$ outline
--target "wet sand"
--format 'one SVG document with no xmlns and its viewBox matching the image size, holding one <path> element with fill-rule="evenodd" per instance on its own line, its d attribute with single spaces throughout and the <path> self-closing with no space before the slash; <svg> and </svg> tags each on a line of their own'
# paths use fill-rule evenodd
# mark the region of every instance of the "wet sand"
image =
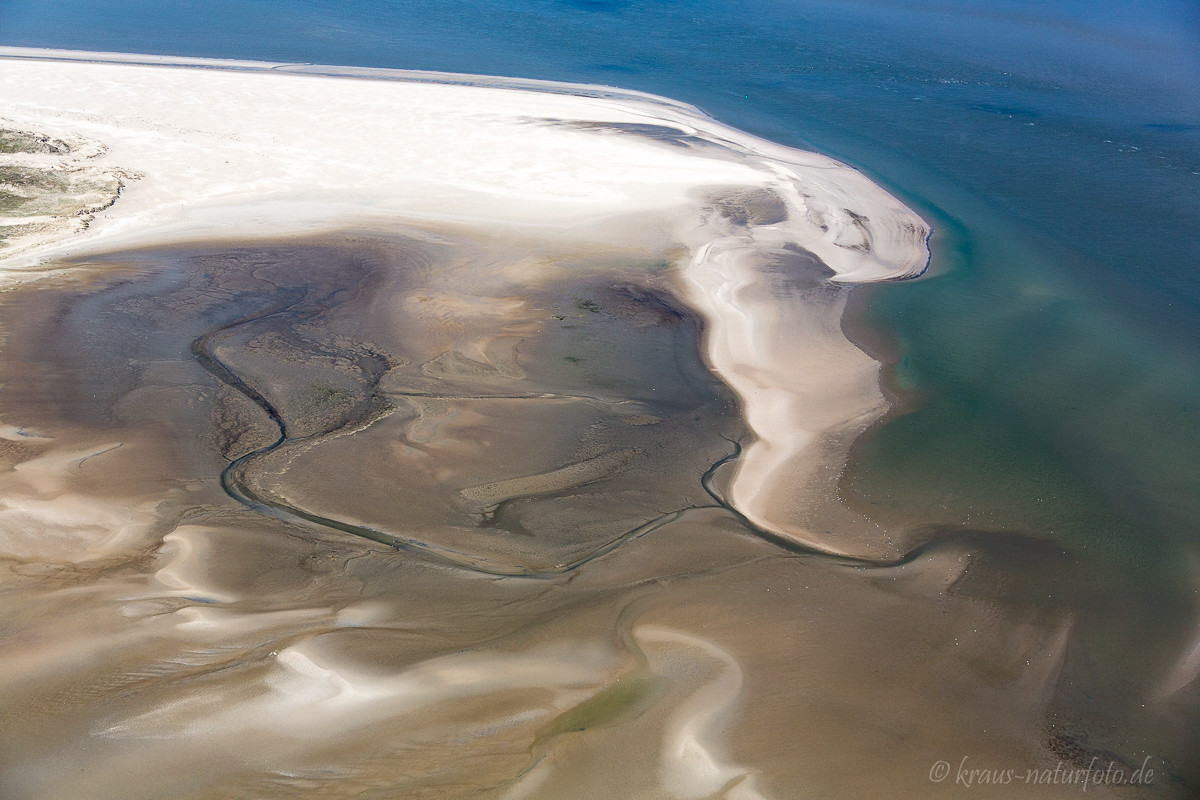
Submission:
<svg viewBox="0 0 1200 800">
<path fill-rule="evenodd" d="M 479 231 L 522 232 L 577 247 L 618 241 L 627 252 L 653 253 L 685 278 L 677 294 L 710 325 L 703 354 L 717 376 L 733 390 L 751 430 L 742 456 L 729 472 L 728 500 L 755 525 L 795 545 L 870 559 L 896 558 L 915 543 L 898 531 L 884 536 L 866 521 L 812 508 L 827 496 L 853 437 L 884 410 L 876 364 L 846 342 L 838 326 L 844 297 L 837 287 L 918 275 L 927 263 L 927 227 L 915 214 L 856 171 L 823 156 L 782 147 L 729 128 L 680 103 L 637 93 L 538 82 L 427 75 L 398 72 L 372 79 L 295 74 L 296 66 L 195 61 L 191 66 L 163 66 L 154 60 L 90 54 L 8 50 L 3 79 L 6 126 L 19 134 L 96 141 L 101 152 L 88 160 L 129 178 L 117 203 L 97 216 L 79 236 L 10 238 L 4 267 L 13 275 L 53 257 L 200 238 L 273 236 L 344 229 L 385 232 L 394 225 L 466 226 Z M 819 313 L 795 312 L 803 286 L 767 277 L 793 261 L 802 285 L 818 277 L 826 294 Z M 536 259 L 521 267 L 536 274 Z"/>
<path fill-rule="evenodd" d="M 139 66 L 5 61 L 8 124 L 108 139 L 103 159 L 143 175 L 84 233 L 10 257 L 10 291 L 0 295 L 2 570 L 6 656 L 0 661 L 0 793 L 11 798 L 694 798 L 1078 796 L 1078 784 L 961 785 L 956 769 L 1079 770 L 1098 758 L 1133 773 L 1132 755 L 1093 751 L 1046 725 L 1073 625 L 1072 610 L 1011 586 L 1015 563 L 1057 570 L 1056 556 L 1017 536 L 932 538 L 921 528 L 883 529 L 836 497 L 849 446 L 885 409 L 875 362 L 848 342 L 840 327 L 851 283 L 913 275 L 924 266 L 924 224 L 862 176 L 829 160 L 756 141 L 664 100 L 457 86 Z M 235 120 L 196 116 L 202 100 L 312 112 L 298 133 L 260 109 Z M 1169 796 L 1178 779 L 1160 762 L 1153 786 L 1090 786 L 1097 796 Z M 319 113 L 367 101 L 360 130 L 323 131 Z M 523 136 L 550 147 L 543 163 L 575 172 L 530 174 Z M 187 84 L 195 94 L 175 107 L 161 106 L 164 89 Z M 397 135 L 396 108 L 428 116 Z M 384 131 L 410 149 L 364 147 Z M 453 161 L 461 172 L 434 190 L 432 176 Z M 1189 692 L 1186 664 L 1165 685 Z M 257 155 L 224 169 L 215 155 Z M 52 82 L 54 102 L 30 99 Z"/>
<path fill-rule="evenodd" d="M 968 548 L 948 543 L 899 566 L 868 568 L 784 550 L 704 491 L 703 475 L 747 433 L 730 393 L 702 366 L 696 318 L 656 284 L 670 283 L 660 264 L 565 253 L 573 272 L 503 306 L 507 280 L 463 292 L 464 274 L 522 258 L 521 244 L 438 238 L 349 236 L 128 251 L 93 260 L 6 297 L 3 418 L 23 422 L 5 441 L 15 467 L 4 475 L 8 651 L 3 702 L 6 797 L 356 797 L 788 797 L 803 789 L 844 798 L 887 789 L 911 797 L 940 796 L 927 775 L 937 753 L 979 753 L 999 763 L 1054 766 L 1041 726 L 1070 619 L 967 590 Z M 238 462 L 250 499 L 222 485 L 222 472 Z M 327 523 L 366 526 L 385 545 Z"/>
</svg>

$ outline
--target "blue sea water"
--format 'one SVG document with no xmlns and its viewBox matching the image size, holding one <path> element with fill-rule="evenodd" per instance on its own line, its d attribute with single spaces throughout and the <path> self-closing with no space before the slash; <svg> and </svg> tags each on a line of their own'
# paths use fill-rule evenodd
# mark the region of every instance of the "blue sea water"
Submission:
<svg viewBox="0 0 1200 800">
<path fill-rule="evenodd" d="M 1063 257 L 1081 262 L 1063 265 L 1118 299 L 1123 310 L 1158 324 L 1170 321 L 1195 332 L 1200 286 L 1193 273 L 1200 188 L 1200 9 L 1184 0 L 1162 0 L 1147 4 L 954 0 L 885 2 L 748 0 L 739 3 L 606 0 L 488 0 L 335 2 L 214 0 L 203 3 L 109 0 L 80 4 L 8 0 L 0 1 L 0 42 L 8 44 L 443 70 L 608 83 L 661 93 L 694 102 L 724 120 L 791 144 L 817 146 L 864 168 L 914 201 L 958 211 L 948 194 L 980 201 L 1065 248 Z"/>
<path fill-rule="evenodd" d="M 1107 746 L 1136 721 L 1144 689 L 1173 657 L 1197 611 L 1191 559 L 1200 554 L 1200 6 L 1189 0 L 1140 2 L 1049 0 L 443 0 L 277 0 L 182 3 L 163 0 L 93 0 L 87 3 L 0 0 L 0 44 L 439 70 L 611 84 L 683 99 L 738 127 L 790 145 L 817 149 L 854 164 L 919 210 L 935 226 L 933 267 L 927 279 L 867 290 L 866 319 L 887 344 L 889 386 L 906 402 L 863 446 L 845 485 L 857 502 L 887 522 L 1027 533 L 1077 553 L 1089 578 L 1076 591 L 1081 623 L 1069 675 L 1108 688 L 1089 721 L 1093 738 Z"/>
</svg>

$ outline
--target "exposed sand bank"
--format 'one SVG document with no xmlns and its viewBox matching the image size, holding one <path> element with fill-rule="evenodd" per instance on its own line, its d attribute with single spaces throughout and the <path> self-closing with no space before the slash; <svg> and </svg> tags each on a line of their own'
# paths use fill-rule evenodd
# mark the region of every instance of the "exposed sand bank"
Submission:
<svg viewBox="0 0 1200 800">
<path fill-rule="evenodd" d="M 1047 724 L 1077 616 L 1059 584 L 1063 555 L 1005 533 L 942 540 L 897 564 L 870 566 L 798 551 L 808 547 L 884 559 L 907 548 L 840 506 L 834 492 L 849 441 L 882 410 L 875 363 L 847 342 L 839 328 L 849 284 L 912 275 L 925 264 L 924 226 L 894 200 L 846 167 L 734 132 L 680 103 L 599 87 L 371 71 L 380 81 L 292 74 L 324 68 L 102 56 L 118 63 L 0 60 L 0 129 L 28 132 L 14 141 L 95 141 L 108 149 L 69 166 L 137 176 L 87 227 L 60 225 L 57 242 L 27 240 L 7 250 L 0 356 L 0 628 L 0 792 L 6 799 L 451 798 L 622 800 L 963 797 L 962 784 L 930 777 L 937 762 L 1024 771 L 1134 762 L 1085 730 Z M 1196 691 L 1194 657 L 1165 665 L 1161 704 Z M 970 787 L 971 797 L 1027 798 L 1022 785 Z M 1079 785 L 1045 784 L 1037 797 L 1078 797 Z M 1098 785 L 1090 796 L 1138 796 L 1138 788 Z"/>
<path fill-rule="evenodd" d="M 845 298 L 836 285 L 910 277 L 927 264 L 927 226 L 914 214 L 859 173 L 828 158 L 775 145 L 722 125 L 683 104 L 635 93 L 534 82 L 490 79 L 395 73 L 387 81 L 290 74 L 284 65 L 7 50 L 0 55 L 85 58 L 89 61 L 5 59 L 1 73 L 4 126 L 52 136 L 95 138 L 109 149 L 90 161 L 139 177 L 82 232 L 47 241 L 12 242 L 3 265 L 13 271 L 56 257 L 205 236 L 248 237 L 346 228 L 381 230 L 398 223 L 533 231 L 560 241 L 599 242 L 618 238 L 628 247 L 662 251 L 680 267 L 684 298 L 708 320 L 704 349 L 713 369 L 737 394 L 753 436 L 729 480 L 726 500 L 765 531 L 820 549 L 869 558 L 894 558 L 905 546 L 829 502 L 849 441 L 884 410 L 875 363 L 844 339 L 838 326 Z M 525 277 L 531 284 L 545 277 L 532 262 Z"/>
</svg>

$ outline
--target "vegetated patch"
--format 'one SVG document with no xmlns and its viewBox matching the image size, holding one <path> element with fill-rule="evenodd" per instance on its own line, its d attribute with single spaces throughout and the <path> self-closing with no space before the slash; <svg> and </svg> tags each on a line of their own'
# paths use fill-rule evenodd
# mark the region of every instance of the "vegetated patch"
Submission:
<svg viewBox="0 0 1200 800">
<path fill-rule="evenodd" d="M 345 400 L 350 398 L 350 393 L 344 389 L 327 384 L 318 384 L 313 387 L 316 400 L 318 404 L 327 404 Z"/>
<path fill-rule="evenodd" d="M 69 141 L 34 132 L 0 127 L 0 250 L 7 256 L 75 234 L 87 229 L 95 214 L 109 207 L 117 200 L 127 180 L 133 176 L 119 169 L 101 166 L 89 161 L 107 151 L 103 144 L 80 137 L 66 137 Z"/>
<path fill-rule="evenodd" d="M 63 141 L 41 134 L 17 130 L 0 128 L 0 154 L 11 154 L 22 153 L 64 155 L 71 152 L 72 148 Z"/>
<path fill-rule="evenodd" d="M 0 166 L 0 184 L 33 190 L 58 191 L 65 189 L 69 182 L 60 174 L 44 167 Z"/>
<path fill-rule="evenodd" d="M 630 677 L 618 682 L 556 717 L 541 733 L 539 738 L 548 738 L 559 734 L 582 731 L 612 722 L 625 716 L 635 716 L 643 711 L 665 691 L 666 681 L 658 676 L 645 677 Z"/>
<path fill-rule="evenodd" d="M 5 215 L 18 213 L 21 208 L 30 198 L 0 189 L 0 213 Z"/>
</svg>

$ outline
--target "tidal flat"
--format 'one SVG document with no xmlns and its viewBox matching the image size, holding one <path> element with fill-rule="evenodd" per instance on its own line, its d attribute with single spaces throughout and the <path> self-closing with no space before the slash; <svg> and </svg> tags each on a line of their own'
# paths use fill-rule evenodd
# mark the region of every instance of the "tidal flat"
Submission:
<svg viewBox="0 0 1200 800">
<path fill-rule="evenodd" d="M 0 85 L 10 128 L 31 141 L 72 135 L 104 143 L 94 166 L 137 176 L 87 228 L 14 245 L 5 262 L 0 449 L 4 659 L 0 661 L 0 790 L 11 798 L 604 798 L 953 797 L 964 790 L 939 764 L 1034 774 L 1112 766 L 1128 778 L 1089 789 L 1110 796 L 1173 796 L 1186 780 L 1177 758 L 1195 662 L 1163 647 L 1157 705 L 1116 745 L 1086 726 L 1094 705 L 1071 657 L 1079 606 L 1069 553 L 1018 531 L 943 531 L 920 519 L 890 527 L 842 501 L 840 482 L 853 445 L 887 410 L 876 361 L 847 338 L 845 313 L 854 284 L 917 277 L 928 261 L 926 224 L 860 173 L 830 159 L 757 140 L 669 100 L 615 90 L 465 78 L 368 80 L 297 74 L 265 65 L 151 66 L 45 53 L 6 61 Z M 970 786 L 981 797 L 1028 797 L 1028 782 Z M 1038 783 L 1038 796 L 1077 797 L 1079 781 Z M 1157 780 L 1129 785 L 1151 745 Z"/>
<path fill-rule="evenodd" d="M 928 754 L 966 748 L 998 760 L 1054 766 L 1042 726 L 1069 628 L 1069 612 L 999 588 L 1013 566 L 985 553 L 1021 546 L 1009 540 L 945 542 L 895 566 L 874 566 L 782 548 L 725 503 L 715 471 L 748 435 L 734 399 L 702 362 L 698 319 L 668 291 L 672 278 L 661 261 L 574 252 L 540 256 L 546 279 L 531 291 L 526 272 L 531 243 L 414 232 L 385 238 L 355 234 L 143 249 L 95 257 L 4 297 L 3 419 L 22 422 L 5 433 L 6 655 L 2 706 L 6 797 L 85 795 L 96 798 L 359 797 L 786 797 L 802 786 L 846 796 L 898 787 L 914 797 L 927 790 Z"/>
<path fill-rule="evenodd" d="M 220 476 L 218 487 L 253 510 L 299 524 L 336 529 L 484 572 L 529 576 L 564 571 L 694 506 L 714 503 L 698 480 L 745 437 L 730 393 L 701 364 L 697 318 L 660 287 L 667 282 L 666 265 L 564 253 L 561 276 L 532 286 L 505 273 L 519 270 L 534 243 L 489 246 L 451 240 L 332 236 L 288 242 L 146 250 L 76 265 L 66 286 L 22 292 L 7 312 L 14 321 L 7 373 L 20 388 L 8 393 L 9 414 L 39 431 L 96 421 L 95 437 L 157 432 L 152 459 L 182 483 Z M 31 375 L 18 379 L 18 364 L 31 364 Z"/>
</svg>

